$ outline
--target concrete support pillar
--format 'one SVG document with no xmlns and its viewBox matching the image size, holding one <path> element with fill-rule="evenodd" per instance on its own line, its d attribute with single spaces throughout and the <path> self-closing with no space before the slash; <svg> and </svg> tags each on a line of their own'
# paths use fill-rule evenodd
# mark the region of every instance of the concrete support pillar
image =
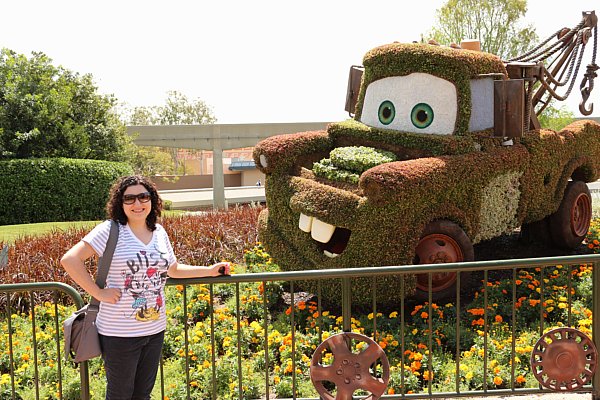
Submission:
<svg viewBox="0 0 600 400">
<path fill-rule="evenodd" d="M 223 160 L 223 151 L 220 136 L 220 126 L 215 126 L 213 138 L 213 208 L 218 209 L 226 209 L 226 203 L 224 185 Z"/>
</svg>

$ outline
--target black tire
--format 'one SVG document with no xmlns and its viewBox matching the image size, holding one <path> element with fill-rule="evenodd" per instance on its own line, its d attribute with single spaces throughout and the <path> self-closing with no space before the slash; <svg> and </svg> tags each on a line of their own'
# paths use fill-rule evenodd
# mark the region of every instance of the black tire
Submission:
<svg viewBox="0 0 600 400">
<path fill-rule="evenodd" d="M 581 245 L 588 232 L 592 215 L 592 202 L 591 195 L 586 183 L 579 181 L 570 181 L 567 185 L 563 198 L 558 210 L 549 217 L 549 229 L 552 240 L 555 246 L 566 249 L 574 249 Z"/>
<path fill-rule="evenodd" d="M 471 241 L 462 228 L 455 223 L 447 220 L 437 220 L 428 224 L 425 228 L 415 250 L 414 264 L 430 264 L 452 262 L 474 261 L 474 250 Z M 456 289 L 457 273 L 441 273 L 432 275 L 432 298 L 435 302 L 456 297 Z M 415 298 L 426 301 L 429 297 L 429 274 L 417 274 L 417 285 Z M 461 272 L 460 277 L 460 289 L 467 287 L 471 272 Z"/>
</svg>

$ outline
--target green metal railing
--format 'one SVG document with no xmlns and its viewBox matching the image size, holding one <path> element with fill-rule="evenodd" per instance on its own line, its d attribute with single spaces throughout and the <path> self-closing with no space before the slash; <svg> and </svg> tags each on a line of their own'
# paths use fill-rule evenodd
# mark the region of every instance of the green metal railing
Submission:
<svg viewBox="0 0 600 400">
<path fill-rule="evenodd" d="M 58 398 L 63 399 L 62 372 L 64 354 L 62 352 L 63 346 L 62 323 L 59 319 L 59 304 L 64 300 L 59 300 L 59 294 L 66 295 L 77 308 L 81 308 L 85 303 L 78 292 L 70 286 L 59 282 L 41 282 L 39 283 L 5 284 L 0 285 L 0 292 L 3 296 L 0 300 L 4 301 L 5 309 L 4 315 L 0 314 L 0 322 L 6 321 L 7 332 L 5 333 L 7 346 L 5 350 L 8 355 L 8 368 L 10 375 L 10 398 L 19 399 L 16 392 L 15 371 L 15 360 L 13 354 L 13 344 L 17 338 L 19 340 L 23 338 L 14 332 L 12 324 L 14 309 L 29 312 L 31 325 L 30 335 L 33 353 L 33 363 L 34 375 L 32 384 L 36 399 L 40 399 L 40 386 L 44 384 L 40 379 L 38 372 L 38 334 L 42 328 L 37 326 L 36 310 L 35 306 L 39 303 L 35 295 L 44 292 L 52 292 L 54 315 L 53 321 L 54 327 L 54 339 L 56 347 L 56 364 L 58 378 L 57 390 Z M 79 371 L 82 397 L 89 399 L 89 376 L 87 363 L 82 363 Z M 13 304 L 11 294 L 18 294 L 18 304 Z M 28 297 L 22 294 L 28 292 Z M 7 394 L 3 392 L 3 398 Z"/>
<path fill-rule="evenodd" d="M 348 332 L 352 330 L 352 320 L 372 313 L 372 326 L 368 329 L 372 338 L 377 338 L 380 327 L 378 308 L 386 297 L 386 292 L 377 292 L 377 279 L 383 276 L 396 276 L 445 272 L 471 272 L 481 277 L 482 284 L 478 292 L 483 298 L 483 389 L 475 391 L 466 391 L 460 387 L 461 353 L 467 349 L 461 347 L 461 338 L 465 333 L 465 325 L 459 316 L 459 311 L 464 308 L 460 287 L 461 273 L 457 274 L 459 280 L 454 298 L 457 316 L 454 329 L 456 344 L 453 352 L 456 364 L 454 375 L 455 391 L 436 392 L 429 378 L 426 388 L 420 393 L 403 392 L 381 396 L 385 399 L 427 399 L 457 396 L 468 397 L 495 395 L 519 395 L 540 393 L 548 390 L 541 388 L 520 388 L 515 385 L 515 364 L 511 365 L 511 382 L 507 388 L 497 389 L 488 386 L 488 357 L 490 350 L 488 334 L 491 324 L 488 312 L 488 284 L 495 274 L 502 273 L 504 277 L 512 278 L 512 289 L 507 290 L 506 296 L 514 311 L 510 317 L 511 360 L 515 359 L 517 326 L 516 322 L 517 286 L 517 272 L 524 270 L 532 270 L 539 274 L 539 299 L 542 304 L 549 290 L 544 280 L 545 272 L 559 264 L 568 270 L 567 307 L 564 326 L 573 326 L 572 303 L 573 284 L 571 280 L 571 272 L 583 264 L 592 266 L 593 312 L 600 308 L 599 301 L 600 276 L 595 267 L 600 260 L 600 255 L 586 255 L 547 258 L 426 265 L 263 273 L 243 274 L 211 278 L 168 280 L 167 286 L 180 285 L 182 296 L 182 312 L 186 315 L 188 308 L 188 290 L 199 285 L 207 285 L 210 307 L 205 317 L 210 327 L 211 398 L 216 399 L 218 389 L 216 341 L 216 285 L 232 286 L 235 309 L 230 311 L 235 321 L 234 333 L 237 337 L 235 349 L 235 374 L 238 399 L 246 398 L 243 388 L 244 375 L 242 369 L 243 353 L 241 285 L 252 283 L 262 284 L 265 292 L 262 298 L 262 324 L 265 373 L 261 391 L 264 399 L 265 393 L 273 393 L 273 375 L 268 336 L 270 327 L 269 315 L 271 304 L 266 293 L 269 283 L 282 283 L 289 294 L 288 304 L 295 305 L 302 281 L 317 280 L 316 301 L 317 327 L 323 314 L 322 283 L 332 280 L 339 280 L 342 288 L 339 299 L 325 299 L 341 306 L 341 330 Z M 58 376 L 61 376 L 62 331 L 58 317 L 59 292 L 67 294 L 78 308 L 84 303 L 73 287 L 58 283 L 28 284 L 0 285 L 0 295 L 4 294 L 6 299 L 6 314 L 0 318 L 6 318 L 8 325 L 9 372 L 12 380 L 12 398 L 15 398 L 15 375 L 12 349 L 14 337 L 11 326 L 12 308 L 9 294 L 19 292 L 31 292 L 29 297 L 31 305 L 36 303 L 35 292 L 44 291 L 54 292 L 55 320 Z M 307 375 L 296 373 L 296 364 L 299 360 L 297 337 L 298 322 L 295 307 L 291 306 L 287 321 L 291 338 L 291 393 L 296 394 L 300 380 L 307 380 Z M 185 357 L 184 375 L 177 384 L 185 386 L 185 398 L 193 398 L 191 375 L 190 337 L 191 323 L 184 323 L 182 351 Z M 354 278 L 369 278 L 373 280 L 372 301 L 368 307 L 354 307 L 352 287 Z M 436 341 L 434 319 L 434 294 L 430 291 L 424 306 L 428 316 L 426 320 L 428 331 L 424 341 L 430 350 Z M 409 299 L 405 300 L 405 287 L 402 283 L 399 288 L 390 288 L 401 293 L 398 311 L 401 333 L 405 332 Z M 90 399 L 88 363 L 82 363 L 80 367 L 81 385 L 81 399 Z M 600 399 L 600 374 L 595 374 L 590 385 L 580 388 L 584 392 L 591 392 L 594 399 Z M 36 324 L 35 307 L 30 308 L 34 363 L 37 363 L 36 335 L 40 328 Z M 164 369 L 162 362 L 157 386 L 162 399 L 166 394 Z M 592 320 L 592 342 L 598 343 L 600 318 Z M 544 307 L 539 306 L 539 331 L 540 337 L 546 328 Z M 40 379 L 35 368 L 32 389 L 38 398 Z M 399 346 L 402 355 L 410 344 L 405 341 L 404 334 L 399 334 Z M 403 388 L 406 362 L 402 356 L 399 363 Z M 427 359 L 427 371 L 431 377 L 433 372 L 433 355 Z M 56 398 L 63 398 L 60 380 Z M 318 342 L 323 340 L 323 330 L 318 328 Z"/>
</svg>

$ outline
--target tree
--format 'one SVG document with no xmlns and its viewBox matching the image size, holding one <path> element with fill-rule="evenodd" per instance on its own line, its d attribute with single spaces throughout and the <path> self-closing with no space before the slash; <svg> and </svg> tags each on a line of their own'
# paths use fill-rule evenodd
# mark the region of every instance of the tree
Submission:
<svg viewBox="0 0 600 400">
<path fill-rule="evenodd" d="M 123 124 L 112 110 L 116 101 L 113 97 L 98 94 L 90 74 L 80 75 L 62 67 L 54 67 L 51 59 L 41 52 L 34 52 L 30 58 L 5 48 L 0 51 L 0 158 L 27 158 L 60 157 L 122 161 L 126 160 L 132 143 Z"/>
<path fill-rule="evenodd" d="M 527 0 L 448 0 L 436 13 L 438 22 L 431 30 L 431 38 L 441 44 L 448 45 L 455 43 L 460 44 L 463 39 L 477 39 L 481 42 L 481 50 L 497 55 L 506 60 L 530 50 L 538 38 L 534 28 L 530 25 L 523 27 L 519 24 L 520 20 L 525 14 L 527 10 Z"/>
<path fill-rule="evenodd" d="M 177 91 L 169 91 L 164 106 L 138 106 L 129 111 L 126 120 L 129 125 L 171 125 L 194 124 L 211 124 L 217 121 L 211 109 L 205 102 L 199 99 L 189 100 L 187 96 Z M 134 157 L 134 167 L 141 173 L 149 175 L 162 174 L 176 174 L 180 172 L 177 155 L 178 149 L 173 148 L 141 147 L 138 151 L 138 157 Z M 168 154 L 172 164 L 165 163 L 165 154 Z"/>
<path fill-rule="evenodd" d="M 128 123 L 132 125 L 172 125 L 195 124 L 211 124 L 216 122 L 216 118 L 213 116 L 211 108 L 203 101 L 199 99 L 189 100 L 187 96 L 177 91 L 168 91 L 165 105 L 160 106 L 138 107 L 133 108 L 128 119 Z"/>
<path fill-rule="evenodd" d="M 544 109 L 542 113 L 538 117 L 539 121 L 542 128 L 558 131 L 562 129 L 569 124 L 575 120 L 574 113 L 568 110 L 564 104 L 559 107 L 555 107 L 551 105 Z"/>
</svg>

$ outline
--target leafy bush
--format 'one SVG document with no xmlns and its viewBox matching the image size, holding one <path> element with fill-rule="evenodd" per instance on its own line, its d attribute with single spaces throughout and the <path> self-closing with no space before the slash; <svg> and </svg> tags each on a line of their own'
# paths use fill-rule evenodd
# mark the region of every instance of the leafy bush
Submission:
<svg viewBox="0 0 600 400">
<path fill-rule="evenodd" d="M 381 164 L 396 161 L 396 157 L 394 153 L 369 147 L 361 146 L 350 146 L 348 147 L 340 147 L 333 149 L 330 153 L 330 158 L 327 158 L 313 164 L 313 172 L 317 176 L 333 180 L 357 184 L 361 173 L 371 168 Z"/>
<path fill-rule="evenodd" d="M 352 146 L 348 147 L 339 147 L 334 149 L 329 153 L 333 164 L 337 167 L 361 173 L 371 168 L 381 164 L 396 161 L 396 157 L 394 153 L 369 147 L 361 146 Z"/>
<path fill-rule="evenodd" d="M 359 179 L 359 174 L 354 172 L 340 169 L 336 167 L 330 159 L 324 159 L 320 161 L 313 164 L 313 171 L 316 176 L 324 178 L 335 181 L 346 182 L 354 184 L 357 184 Z"/>
<path fill-rule="evenodd" d="M 163 218 L 161 222 L 171 238 L 176 255 L 181 262 L 191 264 L 208 265 L 225 259 L 235 263 L 243 263 L 244 250 L 250 249 L 257 243 L 257 217 L 263 207 L 236 207 L 225 211 L 221 210 L 195 214 L 186 214 Z M 55 281 L 74 285 L 60 264 L 60 259 L 65 252 L 82 238 L 91 229 L 73 228 L 64 231 L 56 230 L 42 236 L 18 238 L 9 248 L 7 267 L 0 271 L 0 282 L 5 283 L 36 282 Z M 95 273 L 96 261 L 92 260 L 87 264 L 91 272 Z M 0 241 L 0 248 L 5 244 Z"/>
<path fill-rule="evenodd" d="M 132 173 L 131 167 L 121 163 L 93 160 L 81 160 L 61 158 L 51 159 L 17 159 L 0 162 L 0 225 L 55 221 L 97 220 L 103 218 L 110 188 L 118 177 Z"/>
</svg>

